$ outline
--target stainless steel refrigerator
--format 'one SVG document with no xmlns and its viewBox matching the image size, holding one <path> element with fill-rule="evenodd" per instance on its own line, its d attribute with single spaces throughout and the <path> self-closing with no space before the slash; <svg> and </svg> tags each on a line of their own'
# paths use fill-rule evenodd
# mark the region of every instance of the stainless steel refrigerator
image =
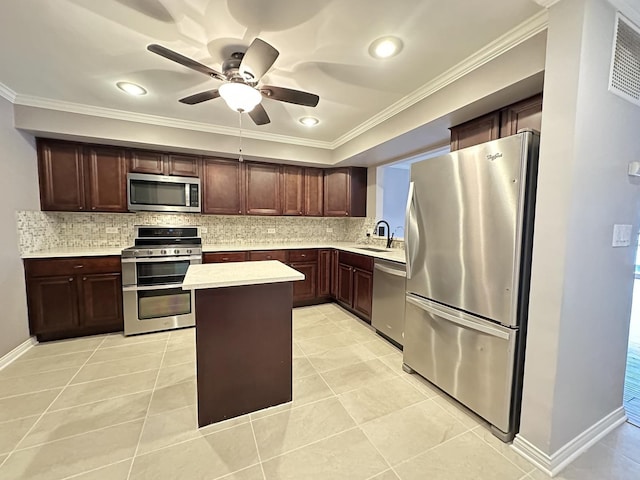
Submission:
<svg viewBox="0 0 640 480">
<path fill-rule="evenodd" d="M 407 282 L 404 357 L 404 370 L 415 371 L 491 423 L 493 433 L 504 441 L 511 441 L 518 428 L 528 300 L 539 135 L 531 130 L 413 164 L 405 227 Z"/>
</svg>

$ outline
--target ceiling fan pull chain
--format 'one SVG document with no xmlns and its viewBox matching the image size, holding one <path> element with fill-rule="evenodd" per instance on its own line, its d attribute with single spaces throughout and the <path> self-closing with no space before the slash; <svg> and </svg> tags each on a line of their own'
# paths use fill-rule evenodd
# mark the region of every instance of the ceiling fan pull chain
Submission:
<svg viewBox="0 0 640 480">
<path fill-rule="evenodd" d="M 239 162 L 243 162 L 242 147 L 242 112 L 238 110 L 239 118 Z"/>
</svg>

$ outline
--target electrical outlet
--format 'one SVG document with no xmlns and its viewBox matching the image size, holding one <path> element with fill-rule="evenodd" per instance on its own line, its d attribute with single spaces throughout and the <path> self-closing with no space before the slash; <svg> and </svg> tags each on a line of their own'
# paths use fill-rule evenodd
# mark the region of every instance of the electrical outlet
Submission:
<svg viewBox="0 0 640 480">
<path fill-rule="evenodd" d="M 267 231 L 268 234 L 274 234 L 276 233 L 276 229 L 274 228 L 268 228 Z"/>
<path fill-rule="evenodd" d="M 106 227 L 105 230 L 106 233 L 109 234 L 115 234 L 119 233 L 119 228 L 117 227 Z"/>
<path fill-rule="evenodd" d="M 329 227 L 327 228 L 326 229 L 326 233 L 333 233 L 333 228 Z"/>
<path fill-rule="evenodd" d="M 201 227 L 200 230 L 202 234 L 203 232 L 203 234 L 208 232 L 208 228 L 206 227 Z"/>
</svg>

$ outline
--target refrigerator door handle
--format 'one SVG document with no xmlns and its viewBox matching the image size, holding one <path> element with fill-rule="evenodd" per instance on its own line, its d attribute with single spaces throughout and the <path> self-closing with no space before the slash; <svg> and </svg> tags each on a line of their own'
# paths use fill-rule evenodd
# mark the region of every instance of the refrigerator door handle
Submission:
<svg viewBox="0 0 640 480">
<path fill-rule="evenodd" d="M 472 316 L 463 312 L 458 312 L 452 309 L 436 304 L 433 302 L 417 298 L 407 294 L 406 301 L 427 312 L 434 314 L 455 324 L 499 338 L 509 340 L 510 336 L 508 329 L 495 327 L 491 326 L 487 320 L 474 320 Z M 469 317 L 467 319 L 462 317 Z"/>
<path fill-rule="evenodd" d="M 406 275 L 407 279 L 410 279 L 412 274 L 412 268 L 416 253 L 416 248 L 419 243 L 418 232 L 418 228 L 415 210 L 414 193 L 414 182 L 410 182 L 408 197 L 405 214 L 405 244 L 406 266 Z"/>
</svg>

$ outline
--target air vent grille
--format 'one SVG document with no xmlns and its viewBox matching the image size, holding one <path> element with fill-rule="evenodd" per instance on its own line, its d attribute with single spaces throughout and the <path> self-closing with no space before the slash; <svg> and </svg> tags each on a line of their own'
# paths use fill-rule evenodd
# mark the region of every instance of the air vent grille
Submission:
<svg viewBox="0 0 640 480">
<path fill-rule="evenodd" d="M 640 106 L 640 29 L 627 19 L 618 13 L 616 21 L 616 28 L 615 39 L 613 50 L 609 88 L 610 91 Z"/>
</svg>

